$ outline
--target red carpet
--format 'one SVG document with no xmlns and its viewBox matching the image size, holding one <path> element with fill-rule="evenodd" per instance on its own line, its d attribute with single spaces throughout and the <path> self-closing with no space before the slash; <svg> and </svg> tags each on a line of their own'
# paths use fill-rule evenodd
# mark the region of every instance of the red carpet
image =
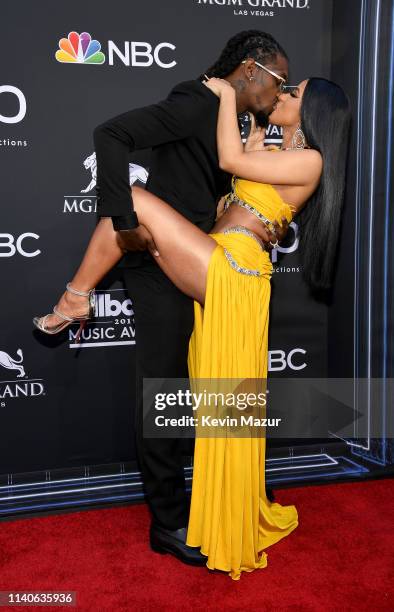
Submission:
<svg viewBox="0 0 394 612">
<path fill-rule="evenodd" d="M 148 546 L 148 512 L 145 506 L 132 506 L 5 522 L 0 522 L 0 590 L 77 590 L 77 607 L 45 607 L 46 610 L 126 611 L 137 610 L 255 610 L 304 612 L 308 611 L 394 611 L 394 479 L 385 480 L 288 489 L 275 492 L 277 501 L 283 504 L 296 504 L 299 514 L 300 526 L 287 538 L 268 549 L 268 567 L 242 576 L 240 582 L 233 582 L 227 575 L 184 565 L 168 555 L 164 556 L 151 552 Z M 19 611 L 35 609 L 31 607 L 18 607 Z"/>
</svg>

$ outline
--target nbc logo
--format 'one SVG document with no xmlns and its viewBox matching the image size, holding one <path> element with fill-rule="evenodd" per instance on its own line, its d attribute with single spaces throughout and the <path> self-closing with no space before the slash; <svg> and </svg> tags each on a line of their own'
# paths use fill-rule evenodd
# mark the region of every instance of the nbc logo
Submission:
<svg viewBox="0 0 394 612">
<path fill-rule="evenodd" d="M 90 34 L 86 32 L 78 33 L 73 31 L 69 33 L 68 38 L 62 38 L 59 42 L 59 49 L 56 53 L 55 57 L 58 62 L 65 63 L 92 64 L 103 64 L 105 61 L 105 56 L 103 52 L 101 52 L 101 44 L 96 40 L 92 39 Z"/>
<path fill-rule="evenodd" d="M 143 67 L 147 68 L 155 64 L 159 67 L 165 69 L 173 68 L 177 63 L 176 59 L 171 59 L 168 54 L 175 51 L 176 46 L 169 42 L 161 42 L 153 46 L 150 42 L 132 41 L 125 41 L 119 47 L 114 41 L 110 40 L 107 43 L 107 49 L 108 65 L 113 66 L 118 63 L 128 66 L 137 67 Z M 62 38 L 59 42 L 59 48 L 56 52 L 55 57 L 57 61 L 61 63 L 80 64 L 92 64 L 101 65 L 106 62 L 106 56 L 101 50 L 101 44 L 96 40 L 92 39 L 90 34 L 87 32 L 80 33 L 73 31 L 69 33 L 67 38 Z"/>
</svg>

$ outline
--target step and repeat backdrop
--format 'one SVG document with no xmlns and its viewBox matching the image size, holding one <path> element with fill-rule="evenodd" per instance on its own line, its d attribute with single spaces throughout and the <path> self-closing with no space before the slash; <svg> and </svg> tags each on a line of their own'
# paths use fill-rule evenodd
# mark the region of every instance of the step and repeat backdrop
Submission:
<svg viewBox="0 0 394 612">
<path fill-rule="evenodd" d="M 112 116 L 163 99 L 177 82 L 197 77 L 216 60 L 227 40 L 239 30 L 260 29 L 272 33 L 287 51 L 291 61 L 291 82 L 297 82 L 311 75 L 330 77 L 332 0 L 137 0 L 133 2 L 94 0 L 53 5 L 49 0 L 38 2 L 5 2 L 1 23 L 0 126 L 1 184 L 0 260 L 2 285 L 0 308 L 0 425 L 3 439 L 0 452 L 0 474 L 128 461 L 135 459 L 133 432 L 135 373 L 135 349 L 139 334 L 134 324 L 133 295 L 126 292 L 121 277 L 127 258 L 103 281 L 97 293 L 95 319 L 84 332 L 81 347 L 75 343 L 77 325 L 53 338 L 34 332 L 31 318 L 51 311 L 77 267 L 96 222 L 96 162 L 92 136 L 93 127 Z M 285 244 L 273 254 L 273 265 L 269 371 L 272 376 L 325 377 L 327 372 L 327 307 L 310 296 L 302 278 L 298 253 L 298 226 L 293 221 Z M 149 171 L 149 150 L 130 156 L 130 183 L 145 184 Z M 268 134 L 271 141 L 280 141 L 280 130 L 272 125 Z"/>
</svg>

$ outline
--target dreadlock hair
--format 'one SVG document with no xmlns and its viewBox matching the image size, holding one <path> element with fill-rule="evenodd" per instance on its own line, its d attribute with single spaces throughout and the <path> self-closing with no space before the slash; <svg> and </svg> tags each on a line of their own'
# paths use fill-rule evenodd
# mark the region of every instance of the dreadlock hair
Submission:
<svg viewBox="0 0 394 612">
<path fill-rule="evenodd" d="M 209 77 L 224 78 L 234 71 L 243 60 L 250 57 L 262 63 L 271 62 L 279 55 L 288 59 L 286 52 L 270 34 L 257 30 L 242 31 L 230 38 L 217 61 L 204 73 Z"/>
</svg>

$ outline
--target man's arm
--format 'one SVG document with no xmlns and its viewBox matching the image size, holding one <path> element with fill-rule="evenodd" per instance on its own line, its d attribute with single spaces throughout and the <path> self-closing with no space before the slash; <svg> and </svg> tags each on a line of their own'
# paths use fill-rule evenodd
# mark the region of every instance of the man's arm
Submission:
<svg viewBox="0 0 394 612">
<path fill-rule="evenodd" d="M 129 156 L 130 152 L 182 139 L 192 135 L 208 108 L 206 95 L 203 88 L 199 89 L 198 83 L 194 86 L 193 82 L 184 82 L 174 87 L 167 98 L 159 103 L 133 110 L 117 116 L 97 126 L 94 131 L 94 140 L 97 162 L 97 207 L 99 216 L 111 216 L 115 231 L 138 228 L 138 219 L 133 207 L 129 182 Z"/>
</svg>

